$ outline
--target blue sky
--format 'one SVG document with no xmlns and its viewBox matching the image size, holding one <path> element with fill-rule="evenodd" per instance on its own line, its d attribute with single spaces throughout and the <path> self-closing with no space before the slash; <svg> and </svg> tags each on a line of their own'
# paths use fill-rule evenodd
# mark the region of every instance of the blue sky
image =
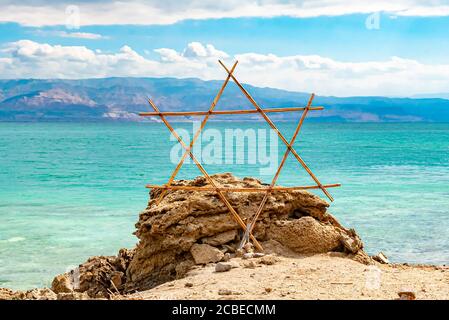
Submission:
<svg viewBox="0 0 449 320">
<path fill-rule="evenodd" d="M 5 43 L 25 39 L 52 44 L 59 44 L 68 46 L 79 45 L 107 51 L 115 51 L 126 45 L 143 54 L 145 50 L 151 51 L 156 48 L 167 47 L 182 51 L 187 43 L 194 41 L 214 44 L 214 46 L 231 54 L 235 54 L 243 52 L 272 53 L 279 55 L 304 54 L 316 54 L 347 61 L 358 61 L 382 59 L 397 56 L 428 62 L 449 63 L 449 17 L 396 17 L 383 12 L 380 16 L 380 29 L 366 29 L 365 21 L 369 15 L 360 14 L 331 17 L 299 18 L 286 17 L 264 18 L 236 18 L 181 21 L 175 24 L 146 26 L 136 25 L 83 26 L 77 31 L 102 35 L 104 39 L 92 40 L 76 38 L 66 38 L 53 35 L 50 31 L 67 31 L 65 26 L 39 27 L 25 27 L 15 23 L 0 23 L 0 42 Z"/>
<path fill-rule="evenodd" d="M 25 1 L 20 7 L 9 1 L 0 1 L 0 78 L 82 78 L 112 76 L 153 76 L 198 77 L 206 79 L 220 78 L 223 74 L 214 70 L 207 71 L 218 58 L 231 61 L 237 58 L 242 61 L 242 75 L 247 82 L 297 91 L 316 91 L 339 95 L 367 94 L 408 95 L 449 91 L 448 73 L 449 67 L 449 7 L 445 1 L 434 1 L 432 5 L 423 5 L 423 1 L 398 1 L 403 6 L 392 7 L 381 1 L 378 7 L 365 7 L 346 1 L 316 1 L 309 5 L 306 1 L 258 1 L 255 5 L 239 10 L 238 2 L 218 5 L 210 1 L 188 1 L 178 10 L 175 2 L 169 1 L 165 4 L 149 1 L 144 4 L 138 1 L 129 10 L 109 1 L 77 2 L 77 13 L 81 22 L 73 26 L 67 23 L 73 12 L 66 11 L 70 4 L 54 4 L 50 1 Z M 162 21 L 158 18 L 161 11 L 167 20 Z M 134 20 L 126 10 L 137 13 Z M 101 12 L 105 7 L 111 10 L 108 14 Z M 272 73 L 284 75 L 284 79 Z M 289 77 L 299 80 L 293 82 Z"/>
</svg>

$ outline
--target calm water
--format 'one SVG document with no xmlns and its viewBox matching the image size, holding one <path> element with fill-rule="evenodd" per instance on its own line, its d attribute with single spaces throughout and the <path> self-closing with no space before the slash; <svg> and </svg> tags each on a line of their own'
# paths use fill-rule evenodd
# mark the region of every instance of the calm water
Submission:
<svg viewBox="0 0 449 320">
<path fill-rule="evenodd" d="M 140 211 L 146 206 L 148 194 L 144 187 L 146 183 L 164 183 L 175 166 L 170 161 L 170 150 L 173 145 L 166 128 L 160 124 L 113 124 L 109 123 L 73 124 L 22 124 L 0 123 L 0 287 L 28 288 L 50 284 L 53 276 L 83 261 L 91 255 L 114 254 L 122 247 L 131 247 L 137 242 L 132 233 Z M 295 147 L 323 183 L 342 183 L 343 187 L 330 190 L 336 199 L 329 210 L 347 226 L 355 228 L 361 236 L 369 253 L 383 251 L 394 261 L 447 264 L 449 260 L 449 124 L 309 124 L 304 126 Z M 311 184 L 310 180 L 294 159 L 290 159 L 280 177 L 280 183 L 286 185 Z M 206 166 L 209 172 L 231 171 L 240 176 L 259 176 L 268 182 L 270 178 L 261 175 L 257 165 L 219 164 Z M 214 128 L 266 128 L 265 123 L 214 123 Z M 179 178 L 190 178 L 200 174 L 190 163 L 181 170 Z M 280 126 L 289 138 L 294 129 L 294 124 L 285 123 Z M 187 123 L 176 127 L 192 128 Z M 279 142 L 279 154 L 285 150 Z"/>
</svg>

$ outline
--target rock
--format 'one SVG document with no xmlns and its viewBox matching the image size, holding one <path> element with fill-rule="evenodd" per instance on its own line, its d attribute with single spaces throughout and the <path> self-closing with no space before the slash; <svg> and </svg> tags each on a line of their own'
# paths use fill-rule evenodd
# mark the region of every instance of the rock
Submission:
<svg viewBox="0 0 449 320">
<path fill-rule="evenodd" d="M 51 288 L 53 292 L 57 293 L 55 294 L 62 293 L 69 293 L 73 291 L 73 288 L 70 277 L 68 274 L 61 274 L 59 275 L 58 275 L 53 279 Z"/>
<path fill-rule="evenodd" d="M 107 298 L 118 291 L 122 294 L 150 289 L 165 282 L 180 278 L 186 275 L 195 264 L 215 263 L 228 260 L 231 256 L 223 253 L 234 252 L 238 258 L 250 252 L 255 257 L 266 258 L 259 253 L 255 253 L 251 243 L 246 244 L 244 250 L 237 250 L 243 233 L 241 227 L 234 221 L 227 208 L 213 191 L 199 192 L 184 190 L 169 190 L 159 204 L 156 200 L 162 190 L 152 188 L 147 208 L 140 213 L 135 233 L 139 240 L 137 246 L 131 250 L 121 249 L 117 256 L 103 256 L 93 257 L 79 266 L 79 287 L 73 287 L 74 291 L 86 292 L 92 298 Z M 328 203 L 317 196 L 304 190 L 292 190 L 288 192 L 281 192 L 272 190 L 253 230 L 253 234 L 266 248 L 271 248 L 275 254 L 322 253 L 331 251 L 344 252 L 352 252 L 354 259 L 363 259 L 369 263 L 360 240 L 353 230 L 347 230 L 327 211 Z M 249 222 L 265 195 L 265 191 L 248 193 L 226 193 L 227 199 L 245 222 Z M 217 186 L 236 187 L 267 187 L 255 178 L 239 179 L 228 173 L 211 176 Z M 211 186 L 203 176 L 192 180 L 173 181 L 173 185 L 205 187 Z M 56 280 L 54 287 L 58 292 L 67 291 L 70 287 L 63 277 Z M 275 264 L 275 258 L 267 258 L 257 263 L 268 264 Z"/>
<path fill-rule="evenodd" d="M 113 284 L 114 285 L 114 289 L 119 288 L 122 284 L 122 279 L 124 275 L 124 273 L 119 271 L 115 271 L 111 272 L 110 280 Z"/>
<path fill-rule="evenodd" d="M 226 245 L 223 245 L 223 248 L 227 251 L 231 253 L 235 253 L 236 249 L 232 246 L 228 245 L 224 244 Z"/>
<path fill-rule="evenodd" d="M 377 255 L 373 256 L 372 255 L 372 259 L 380 263 L 385 264 L 389 264 L 389 261 L 385 254 L 383 252 L 379 252 Z"/>
<path fill-rule="evenodd" d="M 195 244 L 191 247 L 190 251 L 196 264 L 201 264 L 214 263 L 220 261 L 224 256 L 224 254 L 218 249 L 209 245 L 205 244 Z"/>
<path fill-rule="evenodd" d="M 252 269 L 256 268 L 256 263 L 252 260 L 248 260 L 250 261 L 244 261 L 243 264 L 244 268 L 248 268 Z"/>
<path fill-rule="evenodd" d="M 415 300 L 416 298 L 416 296 L 414 292 L 410 291 L 402 291 L 398 293 L 399 297 L 399 300 Z"/>
<path fill-rule="evenodd" d="M 261 257 L 258 262 L 261 264 L 268 265 L 273 265 L 280 260 L 274 256 L 270 255 L 266 255 L 266 256 Z"/>
<path fill-rule="evenodd" d="M 109 298 L 110 292 L 117 293 L 122 293 L 124 290 L 124 285 L 127 279 L 126 272 L 135 250 L 121 249 L 117 256 L 98 256 L 89 258 L 85 263 L 81 264 L 77 270 L 77 282 L 78 289 L 74 286 L 72 273 L 66 273 L 55 277 L 52 283 L 52 287 L 59 293 L 69 293 L 73 290 L 84 292 L 92 298 Z"/>
<path fill-rule="evenodd" d="M 228 243 L 232 241 L 236 238 L 237 234 L 237 230 L 233 229 L 235 230 L 231 230 L 223 232 L 211 237 L 206 237 L 201 240 L 203 244 L 208 244 L 212 246 L 217 246 L 222 245 Z"/>
<path fill-rule="evenodd" d="M 193 287 L 193 283 L 189 282 L 186 282 L 185 284 L 185 288 L 186 287 L 190 288 Z"/>
<path fill-rule="evenodd" d="M 252 243 L 248 242 L 243 246 L 243 250 L 248 253 L 253 253 L 254 251 L 254 247 Z"/>
<path fill-rule="evenodd" d="M 228 271 L 232 269 L 232 265 L 231 264 L 223 263 L 220 262 L 216 264 L 215 268 L 215 272 L 224 272 Z"/>
<path fill-rule="evenodd" d="M 265 289 L 266 294 L 267 293 L 271 293 L 272 292 L 272 288 L 268 287 L 266 288 Z"/>
<path fill-rule="evenodd" d="M 340 240 L 341 234 L 339 230 L 332 226 L 323 223 L 309 216 L 305 216 L 295 220 L 287 220 L 279 221 L 270 225 L 268 229 L 268 237 L 277 241 L 286 247 L 297 253 L 305 253 L 309 254 L 314 253 L 325 253 L 331 251 L 337 251 L 341 244 Z"/>
<path fill-rule="evenodd" d="M 252 253 L 244 253 L 242 257 L 242 259 L 249 259 L 253 258 L 254 254 Z"/>
<path fill-rule="evenodd" d="M 64 293 L 62 292 L 57 294 L 57 300 L 89 300 L 91 299 L 87 293 L 86 292 L 80 293 L 82 292 L 74 292 L 76 291 L 68 293 Z"/>
<path fill-rule="evenodd" d="M 231 258 L 231 257 L 230 253 L 225 253 L 223 257 L 222 261 L 225 262 L 229 261 Z"/>
<path fill-rule="evenodd" d="M 374 260 L 366 253 L 362 250 L 360 250 L 355 254 L 350 254 L 347 256 L 356 261 L 366 265 L 370 265 L 374 264 Z"/>
<path fill-rule="evenodd" d="M 234 291 L 227 289 L 219 289 L 218 292 L 219 295 L 239 295 L 242 293 Z"/>
<path fill-rule="evenodd" d="M 10 289 L 6 288 L 0 288 L 0 300 L 10 300 L 15 299 L 17 293 Z"/>
<path fill-rule="evenodd" d="M 354 254 L 358 252 L 363 246 L 362 242 L 361 241 L 354 231 L 354 235 L 352 237 L 347 234 L 343 234 L 343 232 L 340 236 L 340 240 L 343 245 L 349 252 Z"/>
<path fill-rule="evenodd" d="M 26 300 L 56 300 L 58 295 L 48 288 L 42 288 L 40 289 L 34 289 L 23 292 L 18 292 L 15 298 L 15 299 Z"/>
</svg>

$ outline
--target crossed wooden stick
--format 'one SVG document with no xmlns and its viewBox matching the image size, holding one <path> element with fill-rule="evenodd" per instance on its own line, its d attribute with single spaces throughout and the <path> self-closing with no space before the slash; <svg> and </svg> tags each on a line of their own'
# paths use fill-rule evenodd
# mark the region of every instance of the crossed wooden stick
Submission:
<svg viewBox="0 0 449 320">
<path fill-rule="evenodd" d="M 202 111 L 180 112 L 161 112 L 151 99 L 147 99 L 154 112 L 142 112 L 138 115 L 145 116 L 159 116 L 163 122 L 185 150 L 178 164 L 170 177 L 168 182 L 164 185 L 147 185 L 146 188 L 153 188 L 162 190 L 155 204 L 159 204 L 168 190 L 212 191 L 216 192 L 221 200 L 229 210 L 233 219 L 237 222 L 244 232 L 240 246 L 241 247 L 251 239 L 257 249 L 262 251 L 263 247 L 257 240 L 252 233 L 256 223 L 272 191 L 282 191 L 312 189 L 321 189 L 330 201 L 334 201 L 332 197 L 326 189 L 340 186 L 340 184 L 333 184 L 323 185 L 313 173 L 304 161 L 292 147 L 299 133 L 303 123 L 309 111 L 314 110 L 322 110 L 324 107 L 311 107 L 314 97 L 313 93 L 305 107 L 286 108 L 262 109 L 235 77 L 233 73 L 237 65 L 238 61 L 235 62 L 230 70 L 219 60 L 220 65 L 226 70 L 227 76 L 220 89 L 211 104 L 207 112 Z M 251 113 L 260 113 L 265 120 L 276 133 L 286 146 L 286 150 L 269 187 L 257 188 L 243 188 L 221 187 L 217 185 L 201 164 L 196 158 L 192 152 L 194 144 L 200 135 L 211 115 L 230 114 L 248 114 Z M 316 186 L 278 187 L 274 187 L 287 158 L 291 152 L 297 160 L 315 182 Z M 266 192 L 256 212 L 246 225 L 242 219 L 227 199 L 223 192 L 260 192 L 262 191 Z M 234 110 L 216 111 L 214 110 L 226 87 L 231 78 L 255 108 L 255 110 Z M 191 158 L 212 187 L 178 186 L 173 186 L 172 184 L 188 155 Z M 204 115 L 201 125 L 195 133 L 188 147 L 185 143 L 166 119 L 166 116 L 188 116 L 190 115 Z M 300 120 L 289 143 L 266 114 L 266 113 L 277 112 L 290 112 L 292 111 L 303 111 Z"/>
</svg>

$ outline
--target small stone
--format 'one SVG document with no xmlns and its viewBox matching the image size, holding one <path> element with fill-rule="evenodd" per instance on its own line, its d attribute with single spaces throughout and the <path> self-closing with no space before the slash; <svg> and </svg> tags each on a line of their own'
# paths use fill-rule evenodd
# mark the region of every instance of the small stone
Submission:
<svg viewBox="0 0 449 320">
<path fill-rule="evenodd" d="M 260 258 L 266 255 L 263 253 L 259 253 L 261 252 L 257 253 L 254 253 L 253 256 L 255 258 Z"/>
<path fill-rule="evenodd" d="M 245 261 L 244 263 L 244 267 L 247 268 L 253 269 L 256 268 L 256 263 L 254 261 L 250 260 L 249 261 Z"/>
<path fill-rule="evenodd" d="M 247 242 L 243 247 L 244 251 L 248 253 L 252 253 L 254 252 L 254 248 L 252 244 L 249 242 Z"/>
<path fill-rule="evenodd" d="M 233 265 L 229 264 L 220 262 L 216 264 L 215 268 L 215 272 L 225 272 L 231 270 L 232 266 Z"/>
<path fill-rule="evenodd" d="M 219 289 L 218 294 L 221 295 L 231 295 L 233 294 L 231 290 L 227 289 Z"/>
<path fill-rule="evenodd" d="M 403 291 L 398 293 L 399 297 L 399 300 L 415 300 L 416 298 L 416 296 L 414 292 L 410 291 Z"/>
<path fill-rule="evenodd" d="M 346 249 L 350 252 L 355 254 L 356 253 L 363 247 L 363 245 L 359 238 L 354 236 L 355 237 L 351 237 L 345 234 L 341 234 L 340 237 L 340 241 Z"/>
<path fill-rule="evenodd" d="M 214 263 L 218 262 L 223 259 L 224 254 L 218 249 L 209 245 L 205 244 L 195 244 L 191 247 L 190 251 L 193 257 L 196 264 L 201 264 Z"/>
<path fill-rule="evenodd" d="M 274 265 L 277 261 L 278 263 L 279 259 L 271 255 L 267 255 L 265 256 L 260 258 L 259 263 L 267 265 Z"/>
<path fill-rule="evenodd" d="M 225 253 L 222 260 L 224 262 L 228 262 L 231 258 L 231 257 L 230 253 Z"/>
<path fill-rule="evenodd" d="M 251 253 L 244 253 L 242 257 L 242 259 L 249 259 L 253 258 L 253 255 L 255 254 Z"/>
<path fill-rule="evenodd" d="M 234 291 L 227 289 L 219 289 L 218 292 L 219 295 L 239 295 L 242 293 Z"/>
<path fill-rule="evenodd" d="M 389 261 L 385 254 L 383 252 L 379 252 L 377 255 L 373 256 L 372 255 L 373 260 L 374 260 L 380 263 L 385 264 L 389 264 Z"/>
<path fill-rule="evenodd" d="M 268 287 L 266 289 L 265 287 L 265 292 L 268 293 L 272 292 L 272 288 Z"/>
<path fill-rule="evenodd" d="M 58 293 L 68 293 L 73 291 L 73 289 L 69 276 L 66 274 L 60 274 L 55 277 L 52 282 L 51 288 L 53 292 Z"/>
<path fill-rule="evenodd" d="M 189 282 L 186 282 L 185 284 L 185 288 L 186 287 L 190 288 L 193 287 L 193 283 Z"/>
</svg>

